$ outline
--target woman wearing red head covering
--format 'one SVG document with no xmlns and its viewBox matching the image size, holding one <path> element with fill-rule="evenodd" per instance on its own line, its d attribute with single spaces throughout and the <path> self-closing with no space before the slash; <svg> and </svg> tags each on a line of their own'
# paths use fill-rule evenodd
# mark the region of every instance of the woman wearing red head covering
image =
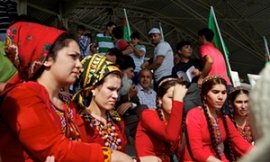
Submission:
<svg viewBox="0 0 270 162">
<path fill-rule="evenodd" d="M 8 29 L 8 36 L 5 49 L 9 57 L 18 70 L 19 77 L 18 81 L 23 83 L 16 85 L 3 95 L 0 105 L 0 154 L 2 162 L 31 161 L 45 161 L 47 156 L 54 156 L 56 161 L 93 161 L 97 162 L 106 161 L 133 161 L 127 155 L 93 143 L 84 143 L 81 141 L 86 141 L 86 135 L 82 120 L 74 108 L 68 97 L 60 94 L 60 88 L 68 86 L 74 82 L 78 76 L 82 66 L 79 59 L 80 52 L 79 47 L 75 40 L 66 33 L 57 29 L 33 23 L 23 22 L 17 22 Z"/>
</svg>

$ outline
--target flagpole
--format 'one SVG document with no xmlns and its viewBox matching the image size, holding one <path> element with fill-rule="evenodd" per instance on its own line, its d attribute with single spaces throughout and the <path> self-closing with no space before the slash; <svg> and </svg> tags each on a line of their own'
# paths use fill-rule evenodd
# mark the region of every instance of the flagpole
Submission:
<svg viewBox="0 0 270 162">
<path fill-rule="evenodd" d="M 210 10 L 213 16 L 214 20 L 216 24 L 216 29 L 217 27 L 218 34 L 221 39 L 222 51 L 223 49 L 225 59 L 228 69 L 230 76 L 231 81 L 232 81 L 231 74 L 231 67 L 229 61 L 228 55 L 226 50 L 225 47 L 224 43 L 220 30 L 215 14 L 213 6 L 210 6 Z M 234 84 L 233 86 L 235 86 Z M 233 82 L 232 83 L 233 85 Z"/>
<path fill-rule="evenodd" d="M 269 62 L 270 59 L 270 56 L 269 51 L 268 44 L 267 40 L 265 36 L 263 36 L 264 43 L 267 56 Z"/>
<path fill-rule="evenodd" d="M 161 22 L 159 22 L 159 26 L 161 34 L 161 38 L 164 42 L 165 39 L 164 38 L 163 30 L 161 24 Z"/>
<path fill-rule="evenodd" d="M 128 33 L 129 37 L 131 34 L 131 32 L 128 19 L 126 9 L 124 7 L 123 11 L 124 9 L 124 14 L 127 25 Z"/>
</svg>

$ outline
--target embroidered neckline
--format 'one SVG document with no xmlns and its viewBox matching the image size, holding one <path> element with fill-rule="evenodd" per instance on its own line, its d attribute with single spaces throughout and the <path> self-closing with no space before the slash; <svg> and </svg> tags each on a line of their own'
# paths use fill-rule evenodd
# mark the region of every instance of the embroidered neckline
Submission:
<svg viewBox="0 0 270 162">
<path fill-rule="evenodd" d="M 50 102 L 51 106 L 56 113 L 60 120 L 63 134 L 65 134 L 66 137 L 72 140 L 79 141 L 81 141 L 79 130 L 77 126 L 74 121 L 74 116 L 73 112 L 70 107 L 70 101 L 61 94 L 59 94 L 59 98 L 63 101 L 62 108 L 63 106 L 63 110 L 54 105 L 50 100 Z"/>
<path fill-rule="evenodd" d="M 113 123 L 112 117 L 108 114 L 110 113 L 108 111 L 106 114 L 107 121 L 107 125 L 106 126 L 101 122 L 88 113 L 86 114 L 82 114 L 83 118 L 88 122 L 90 127 L 93 128 L 98 131 L 99 134 L 104 141 L 104 146 L 108 147 L 114 150 L 120 150 L 122 149 L 121 142 L 122 142 L 116 130 L 116 128 Z"/>
</svg>

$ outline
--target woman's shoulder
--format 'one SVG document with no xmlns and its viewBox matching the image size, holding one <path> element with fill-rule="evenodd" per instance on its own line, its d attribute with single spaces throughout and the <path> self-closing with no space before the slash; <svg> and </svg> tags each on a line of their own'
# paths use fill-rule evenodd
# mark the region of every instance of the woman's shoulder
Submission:
<svg viewBox="0 0 270 162">
<path fill-rule="evenodd" d="M 195 107 L 189 110 L 187 114 L 187 116 L 194 115 L 203 114 L 203 110 L 201 106 L 196 106 L 198 107 Z"/>
<path fill-rule="evenodd" d="M 18 83 L 20 84 L 13 86 L 15 87 L 10 87 L 10 89 L 8 93 L 7 92 L 6 96 L 17 96 L 17 97 L 21 96 L 40 95 L 41 92 L 44 92 L 45 88 L 41 85 L 36 82 L 28 81 L 30 82 Z"/>
</svg>

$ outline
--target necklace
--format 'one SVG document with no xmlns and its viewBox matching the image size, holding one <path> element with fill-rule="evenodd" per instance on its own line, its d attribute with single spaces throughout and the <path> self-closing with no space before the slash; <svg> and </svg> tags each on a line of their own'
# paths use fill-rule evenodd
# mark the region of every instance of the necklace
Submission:
<svg viewBox="0 0 270 162">
<path fill-rule="evenodd" d="M 113 121 L 109 114 L 107 112 L 106 115 L 107 123 L 106 125 L 101 122 L 88 113 L 84 114 L 82 114 L 83 118 L 88 122 L 90 127 L 98 131 L 99 134 L 104 141 L 104 145 L 114 150 L 121 150 L 122 148 L 121 143 L 121 139 L 120 139 L 116 130 L 116 128 L 113 123 Z"/>
</svg>

